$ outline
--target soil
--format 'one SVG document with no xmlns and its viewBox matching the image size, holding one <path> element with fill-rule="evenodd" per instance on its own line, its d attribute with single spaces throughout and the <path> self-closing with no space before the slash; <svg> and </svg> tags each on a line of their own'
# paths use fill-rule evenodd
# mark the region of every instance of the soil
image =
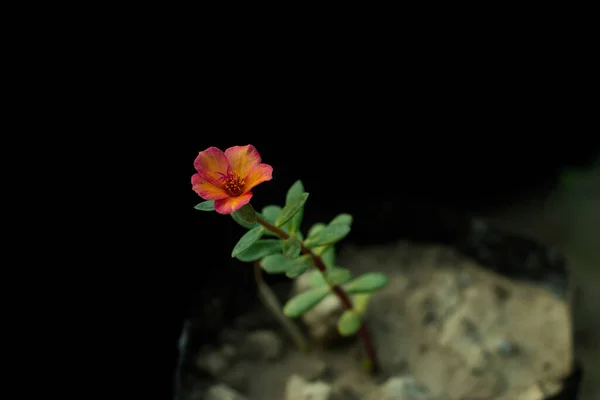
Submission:
<svg viewBox="0 0 600 400">
<path fill-rule="evenodd" d="M 357 275 L 369 271 L 385 272 L 390 278 L 388 286 L 374 296 L 369 305 L 366 321 L 376 346 L 382 369 L 380 375 L 372 376 L 364 369 L 365 354 L 360 340 L 339 337 L 334 329 L 341 307 L 336 297 L 328 298 L 297 322 L 312 343 L 308 352 L 299 351 L 270 314 L 263 308 L 252 310 L 224 330 L 216 346 L 205 346 L 195 357 L 195 366 L 202 374 L 181 399 L 313 400 L 472 399 L 545 399 L 561 390 L 563 380 L 572 372 L 573 358 L 571 346 L 570 317 L 565 297 L 566 279 L 559 257 L 532 243 L 485 229 L 476 221 L 469 242 L 463 243 L 463 248 L 476 247 L 481 257 L 498 260 L 485 266 L 456 248 L 438 244 L 421 244 L 402 241 L 390 245 L 343 248 L 337 262 Z M 515 279 L 495 271 L 490 265 L 524 265 L 529 260 L 532 279 Z M 303 279 L 298 279 L 293 286 L 280 287 L 282 302 L 294 291 L 303 291 Z M 507 254 L 506 248 L 514 249 L 517 242 L 523 251 Z M 538 276 L 535 271 L 549 271 Z"/>
</svg>

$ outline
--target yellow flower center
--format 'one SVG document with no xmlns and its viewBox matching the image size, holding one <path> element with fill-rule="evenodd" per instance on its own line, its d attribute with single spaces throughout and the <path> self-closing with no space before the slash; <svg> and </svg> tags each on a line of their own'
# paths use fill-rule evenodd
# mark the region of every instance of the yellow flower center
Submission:
<svg viewBox="0 0 600 400">
<path fill-rule="evenodd" d="M 224 177 L 224 188 L 231 196 L 236 197 L 244 193 L 245 180 L 240 177 L 235 171 L 233 171 L 229 173 Z"/>
</svg>

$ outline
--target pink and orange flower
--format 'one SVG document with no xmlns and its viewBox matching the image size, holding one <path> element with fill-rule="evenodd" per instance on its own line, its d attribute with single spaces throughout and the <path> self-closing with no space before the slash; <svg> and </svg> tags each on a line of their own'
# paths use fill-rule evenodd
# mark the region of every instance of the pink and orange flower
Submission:
<svg viewBox="0 0 600 400">
<path fill-rule="evenodd" d="M 194 167 L 198 172 L 192 176 L 192 189 L 201 197 L 206 200 L 214 200 L 214 210 L 221 214 L 229 214 L 238 210 L 249 202 L 253 195 L 250 190 L 261 183 L 272 179 L 272 166 L 261 163 L 261 156 L 252 144 L 245 146 L 234 146 L 222 151 L 215 147 L 211 147 L 199 153 L 194 162 Z"/>
</svg>

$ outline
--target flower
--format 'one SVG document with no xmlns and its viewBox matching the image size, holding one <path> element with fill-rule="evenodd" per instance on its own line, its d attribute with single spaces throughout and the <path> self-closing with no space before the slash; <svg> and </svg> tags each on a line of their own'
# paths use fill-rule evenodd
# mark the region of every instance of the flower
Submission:
<svg viewBox="0 0 600 400">
<path fill-rule="evenodd" d="M 260 155 L 253 145 L 235 146 L 229 148 L 224 152 L 215 147 L 211 147 L 199 153 L 194 162 L 194 167 L 199 172 L 192 176 L 192 189 L 201 197 L 206 200 L 215 200 L 214 205 L 215 210 L 221 214 L 229 214 L 238 210 L 249 202 L 253 195 L 251 189 L 261 183 L 272 179 L 272 166 L 261 163 Z"/>
</svg>

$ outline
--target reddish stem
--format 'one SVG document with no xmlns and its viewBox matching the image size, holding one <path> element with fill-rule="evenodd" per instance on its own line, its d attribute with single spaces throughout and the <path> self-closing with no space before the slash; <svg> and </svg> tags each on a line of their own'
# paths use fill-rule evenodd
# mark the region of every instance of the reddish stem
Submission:
<svg viewBox="0 0 600 400">
<path fill-rule="evenodd" d="M 369 331 L 364 323 L 362 323 L 358 333 L 362 340 L 368 357 L 371 363 L 371 371 L 375 373 L 379 372 L 379 365 L 376 353 L 370 336 Z M 299 240 L 301 248 L 301 252 L 311 256 L 313 263 L 320 272 L 324 274 L 327 268 L 321 257 L 313 252 L 305 246 L 303 242 Z M 354 308 L 350 298 L 340 285 L 332 285 L 331 287 L 346 309 L 351 310 Z M 289 238 L 290 236 L 287 232 L 271 224 L 267 221 L 257 216 L 257 221 L 258 223 L 284 240 Z"/>
</svg>

